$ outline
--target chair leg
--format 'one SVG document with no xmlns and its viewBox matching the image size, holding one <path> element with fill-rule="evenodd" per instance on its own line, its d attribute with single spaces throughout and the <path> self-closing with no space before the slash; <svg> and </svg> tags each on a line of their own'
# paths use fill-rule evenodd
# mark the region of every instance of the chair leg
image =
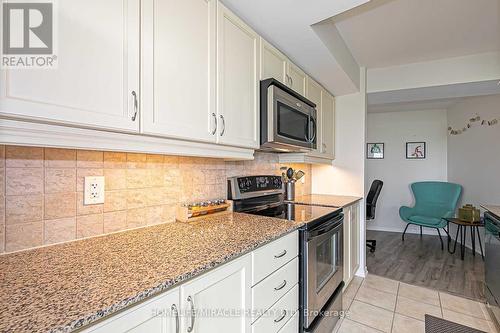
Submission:
<svg viewBox="0 0 500 333">
<path fill-rule="evenodd" d="M 404 230 L 403 234 L 402 235 L 402 240 L 404 243 L 404 237 L 407 230 L 410 224 L 408 223 L 405 229 Z"/>
<path fill-rule="evenodd" d="M 366 240 L 366 245 L 370 250 L 371 253 L 374 253 L 376 249 L 376 240 Z"/>
<path fill-rule="evenodd" d="M 422 226 L 420 226 L 420 237 L 422 237 Z"/>
<path fill-rule="evenodd" d="M 441 234 L 439 228 L 436 228 L 439 236 L 440 238 L 442 252 L 444 249 L 444 245 L 443 240 L 441 236 Z"/>
</svg>

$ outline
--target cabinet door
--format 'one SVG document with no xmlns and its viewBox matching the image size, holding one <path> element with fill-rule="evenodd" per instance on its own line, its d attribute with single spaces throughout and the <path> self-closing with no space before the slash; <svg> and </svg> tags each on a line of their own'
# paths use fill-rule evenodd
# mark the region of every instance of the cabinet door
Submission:
<svg viewBox="0 0 500 333">
<path fill-rule="evenodd" d="M 334 141 L 335 143 L 334 135 L 335 113 L 334 97 L 327 92 L 323 90 L 322 93 L 322 117 L 321 122 L 322 126 L 322 136 L 321 153 L 323 157 L 330 159 L 334 159 Z"/>
<path fill-rule="evenodd" d="M 181 287 L 181 305 L 186 314 L 182 324 L 182 332 L 207 333 L 215 333 L 226 332 L 239 333 L 250 332 L 250 317 L 244 313 L 251 308 L 251 256 L 247 255 L 187 283 Z"/>
<path fill-rule="evenodd" d="M 162 295 L 156 297 L 121 313 L 115 315 L 110 318 L 83 331 L 85 333 L 176 333 L 180 329 L 179 304 L 179 288 L 169 291 Z"/>
<path fill-rule="evenodd" d="M 246 24 L 219 2 L 218 7 L 218 35 L 217 42 L 218 48 L 217 57 L 218 79 L 217 85 L 218 89 L 217 107 L 219 120 L 219 134 L 218 143 L 248 148 L 259 148 L 258 130 L 259 112 L 259 36 Z"/>
<path fill-rule="evenodd" d="M 359 267 L 359 263 L 360 235 L 359 228 L 360 224 L 359 217 L 359 205 L 357 203 L 351 206 L 351 247 L 350 264 L 350 268 L 352 276 L 354 276 L 356 272 Z"/>
<path fill-rule="evenodd" d="M 286 75 L 287 59 L 282 53 L 266 41 L 260 37 L 260 79 L 262 80 L 270 78 L 274 78 L 284 84 L 288 84 Z"/>
<path fill-rule="evenodd" d="M 139 80 L 140 0 L 108 0 L 104 3 L 100 0 L 59 1 L 55 13 L 57 20 L 57 69 L 6 69 L 1 71 L 0 81 L 0 114 L 17 117 L 63 124 L 134 132 L 139 130 L 139 113 L 134 119 L 134 113 L 140 111 L 134 105 L 134 95 L 139 98 Z"/>
<path fill-rule="evenodd" d="M 344 249 L 343 258 L 343 269 L 344 281 L 347 287 L 349 284 L 352 276 L 351 273 L 351 242 L 352 216 L 352 212 L 351 207 L 344 207 L 343 211 L 344 215 L 343 242 L 343 251 Z"/>
<path fill-rule="evenodd" d="M 306 82 L 306 98 L 307 98 L 316 104 L 317 116 L 317 148 L 308 154 L 310 155 L 315 156 L 321 156 L 322 138 L 322 111 L 321 94 L 323 89 L 318 83 L 311 79 L 312 78 L 307 77 Z"/>
<path fill-rule="evenodd" d="M 216 0 L 144 0 L 143 5 L 143 76 L 144 97 L 143 110 L 144 116 L 143 129 L 145 133 L 170 137 L 215 142 L 216 138 L 215 90 L 216 12 Z"/>
<path fill-rule="evenodd" d="M 306 74 L 297 66 L 290 62 L 288 62 L 288 66 L 287 73 L 289 78 L 289 82 L 288 85 L 294 90 L 303 96 L 305 95 L 306 85 Z"/>
</svg>

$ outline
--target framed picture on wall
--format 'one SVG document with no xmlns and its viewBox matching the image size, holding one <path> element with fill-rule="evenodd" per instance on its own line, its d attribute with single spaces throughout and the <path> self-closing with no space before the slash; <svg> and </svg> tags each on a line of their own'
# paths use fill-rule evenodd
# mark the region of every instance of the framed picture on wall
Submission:
<svg viewBox="0 0 500 333">
<path fill-rule="evenodd" d="M 425 159 L 426 157 L 426 142 L 407 142 L 406 145 L 406 158 L 409 159 Z"/>
<path fill-rule="evenodd" d="M 367 159 L 383 159 L 384 157 L 384 143 L 367 143 Z"/>
</svg>

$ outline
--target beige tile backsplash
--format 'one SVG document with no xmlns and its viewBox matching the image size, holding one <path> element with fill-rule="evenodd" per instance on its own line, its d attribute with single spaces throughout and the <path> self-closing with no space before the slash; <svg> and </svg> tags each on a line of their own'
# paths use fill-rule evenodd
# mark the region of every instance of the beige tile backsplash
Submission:
<svg viewBox="0 0 500 333">
<path fill-rule="evenodd" d="M 148 225 L 170 222 L 175 220 L 175 208 L 179 203 L 206 200 L 226 197 L 226 177 L 259 174 L 280 174 L 277 154 L 256 153 L 254 161 L 229 162 L 219 159 L 184 157 L 160 155 L 14 146 L 0 146 L 0 253 L 9 252 Z M 83 181 L 85 176 L 105 176 L 105 204 L 87 206 L 83 205 Z M 311 193 L 310 181 L 311 165 L 289 165 L 306 171 L 305 184 L 299 183 L 296 190 L 298 195 Z"/>
</svg>

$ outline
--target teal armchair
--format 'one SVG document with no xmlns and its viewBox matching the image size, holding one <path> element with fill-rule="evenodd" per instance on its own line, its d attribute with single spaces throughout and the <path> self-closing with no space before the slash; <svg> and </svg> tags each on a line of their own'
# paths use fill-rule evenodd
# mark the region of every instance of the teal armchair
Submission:
<svg viewBox="0 0 500 333">
<path fill-rule="evenodd" d="M 401 219 L 407 223 L 402 236 L 403 242 L 406 231 L 411 224 L 419 226 L 421 235 L 423 227 L 436 229 L 440 237 L 442 250 L 444 247 L 443 241 L 441 237 L 440 228 L 444 230 L 449 237 L 448 231 L 444 228 L 448 225 L 445 218 L 454 217 L 458 202 L 462 192 L 462 186 L 454 183 L 429 181 L 425 182 L 417 182 L 410 185 L 415 198 L 415 207 L 410 207 L 402 206 L 399 211 Z"/>
</svg>

